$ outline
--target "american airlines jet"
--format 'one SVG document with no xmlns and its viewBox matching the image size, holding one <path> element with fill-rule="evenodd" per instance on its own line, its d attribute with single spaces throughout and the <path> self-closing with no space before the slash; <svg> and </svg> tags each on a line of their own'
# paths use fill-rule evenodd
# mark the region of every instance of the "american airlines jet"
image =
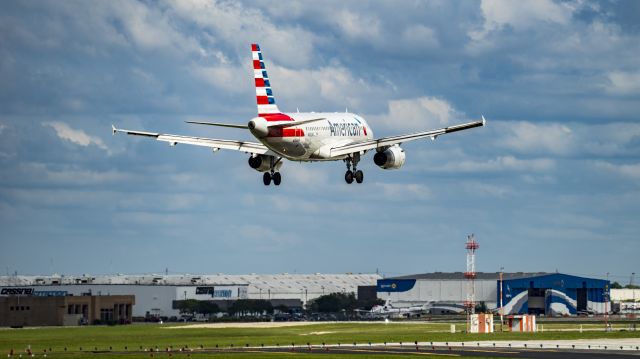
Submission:
<svg viewBox="0 0 640 359">
<path fill-rule="evenodd" d="M 469 129 L 485 125 L 485 119 L 439 129 L 388 137 L 374 138 L 372 129 L 361 116 L 350 113 L 282 113 L 276 104 L 260 48 L 257 44 L 251 44 L 258 114 L 245 125 L 208 122 L 186 121 L 196 124 L 234 128 L 247 130 L 260 142 L 250 142 L 147 132 L 121 129 L 112 126 L 113 134 L 120 132 L 132 135 L 151 137 L 174 146 L 179 143 L 211 148 L 214 152 L 221 149 L 240 151 L 249 154 L 248 164 L 252 168 L 263 173 L 263 183 L 268 186 L 272 181 L 276 186 L 281 184 L 282 177 L 279 171 L 283 163 L 283 159 L 302 162 L 327 161 L 343 161 L 346 165 L 345 181 L 350 185 L 354 180 L 361 184 L 364 178 L 363 171 L 356 169 L 362 157 L 367 151 L 376 150 L 373 159 L 375 164 L 383 169 L 399 169 L 404 165 L 406 156 L 401 144 L 410 141 L 428 138 L 434 140 L 440 135 Z"/>
</svg>

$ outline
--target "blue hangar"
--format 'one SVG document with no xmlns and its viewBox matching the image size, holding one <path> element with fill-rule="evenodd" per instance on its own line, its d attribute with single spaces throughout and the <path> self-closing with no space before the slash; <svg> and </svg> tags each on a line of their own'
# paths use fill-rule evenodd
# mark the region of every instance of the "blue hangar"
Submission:
<svg viewBox="0 0 640 359">
<path fill-rule="evenodd" d="M 483 302 L 489 311 L 498 312 L 501 304 L 504 314 L 536 314 L 553 316 L 572 315 L 583 313 L 605 313 L 605 298 L 609 291 L 609 281 L 557 273 L 534 272 L 530 273 L 517 272 L 511 273 L 503 273 L 502 292 L 499 272 L 478 272 L 475 281 L 476 302 Z M 461 313 L 465 310 L 463 304 L 467 297 L 467 282 L 462 272 L 436 272 L 381 279 L 377 281 L 377 298 L 384 300 L 389 300 L 393 305 L 398 307 L 428 304 L 431 314 Z"/>
<path fill-rule="evenodd" d="M 553 316 L 575 315 L 581 313 L 597 314 L 605 312 L 605 300 L 609 294 L 609 281 L 575 276 L 565 274 L 555 273 L 522 278 L 507 279 L 502 281 L 502 301 L 504 314 L 535 314 Z M 500 282 L 498 282 L 498 297 L 500 301 Z"/>
</svg>

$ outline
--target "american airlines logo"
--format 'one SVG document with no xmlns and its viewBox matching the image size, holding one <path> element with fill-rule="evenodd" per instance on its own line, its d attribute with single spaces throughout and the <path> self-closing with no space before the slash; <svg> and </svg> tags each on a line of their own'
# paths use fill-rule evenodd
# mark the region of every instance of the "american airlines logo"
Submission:
<svg viewBox="0 0 640 359">
<path fill-rule="evenodd" d="M 362 127 L 358 124 L 354 123 L 345 123 L 333 124 L 329 122 L 331 136 L 361 136 L 362 131 Z"/>
</svg>

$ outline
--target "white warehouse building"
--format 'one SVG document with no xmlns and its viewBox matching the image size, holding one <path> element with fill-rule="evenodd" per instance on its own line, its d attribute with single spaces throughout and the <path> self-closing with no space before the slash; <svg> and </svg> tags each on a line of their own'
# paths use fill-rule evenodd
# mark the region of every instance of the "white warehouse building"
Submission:
<svg viewBox="0 0 640 359">
<path fill-rule="evenodd" d="M 287 274 L 263 274 L 233 275 L 220 273 L 203 275 L 138 275 L 64 276 L 60 275 L 44 276 L 0 276 L 0 287 L 2 291 L 9 293 L 8 289 L 25 288 L 34 295 L 71 295 L 78 296 L 87 294 L 98 295 L 134 295 L 133 317 L 142 317 L 150 315 L 167 317 L 178 316 L 179 312 L 175 307 L 175 301 L 189 299 L 221 301 L 234 301 L 240 299 L 257 299 L 270 300 L 273 304 L 286 303 L 290 306 L 305 306 L 309 301 L 326 294 L 339 292 L 346 293 L 358 293 L 358 286 L 374 286 L 381 277 L 377 274 Z"/>
</svg>

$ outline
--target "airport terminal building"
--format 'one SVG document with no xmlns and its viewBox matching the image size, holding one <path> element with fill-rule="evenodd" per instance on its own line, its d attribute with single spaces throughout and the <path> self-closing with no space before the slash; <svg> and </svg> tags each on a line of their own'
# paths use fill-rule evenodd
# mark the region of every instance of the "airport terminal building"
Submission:
<svg viewBox="0 0 640 359">
<path fill-rule="evenodd" d="M 291 308 L 302 308 L 310 301 L 322 295 L 337 292 L 358 294 L 358 287 L 375 286 L 380 276 L 376 274 L 277 274 L 271 275 L 267 274 L 231 275 L 221 273 L 209 275 L 143 275 L 65 276 L 0 276 L 0 288 L 7 293 L 21 288 L 26 292 L 37 292 L 60 296 L 81 296 L 132 295 L 136 298 L 132 310 L 132 317 L 165 317 L 180 316 L 179 311 L 176 307 L 176 301 L 191 299 L 213 301 L 223 309 L 237 299 L 259 299 L 268 300 L 275 306 L 282 304 Z"/>
<path fill-rule="evenodd" d="M 478 272 L 475 281 L 475 292 L 476 302 L 483 302 L 489 311 L 496 311 L 502 302 L 503 314 L 536 314 L 553 316 L 574 315 L 580 313 L 605 313 L 605 298 L 608 294 L 609 282 L 604 280 L 580 277 L 557 273 L 503 273 L 501 284 L 499 272 L 493 273 Z M 432 314 L 448 314 L 461 313 L 465 310 L 463 304 L 467 297 L 467 281 L 462 272 L 445 273 L 436 272 L 383 279 L 377 280 L 377 295 L 379 299 L 388 300 L 398 306 L 408 306 L 429 303 Z M 499 296 L 502 283 L 502 298 Z"/>
</svg>

